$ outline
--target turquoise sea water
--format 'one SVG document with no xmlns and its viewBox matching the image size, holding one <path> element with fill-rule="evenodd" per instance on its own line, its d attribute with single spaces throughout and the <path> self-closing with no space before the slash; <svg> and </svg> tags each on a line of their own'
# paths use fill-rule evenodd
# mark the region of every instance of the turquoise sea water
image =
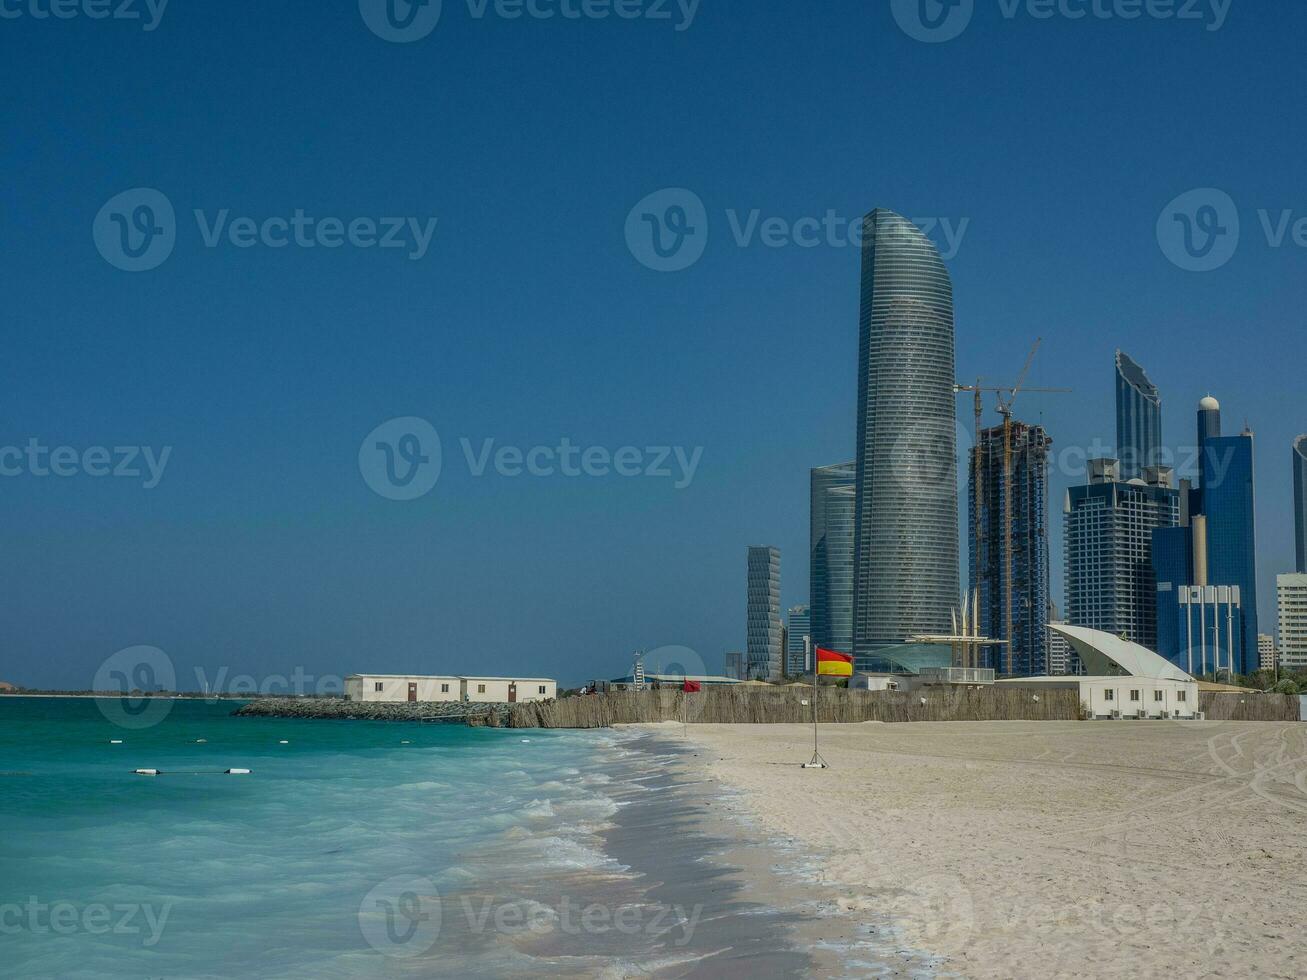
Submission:
<svg viewBox="0 0 1307 980">
<path fill-rule="evenodd" d="M 584 909 L 602 893 L 607 915 L 638 897 L 596 835 L 620 805 L 609 792 L 623 737 L 609 733 L 519 732 L 436 725 L 231 718 L 232 704 L 177 700 L 161 723 L 139 730 L 115 725 L 117 701 L 0 697 L 0 975 L 30 977 L 318 977 L 562 975 L 538 958 L 577 955 L 575 975 L 596 975 L 595 962 L 675 949 L 676 909 L 658 920 L 629 911 L 620 945 L 605 949 L 615 931 L 575 925 Z M 209 774 L 234 767 L 253 770 L 248 776 Z M 158 778 L 132 775 L 138 767 L 164 770 Z"/>
</svg>

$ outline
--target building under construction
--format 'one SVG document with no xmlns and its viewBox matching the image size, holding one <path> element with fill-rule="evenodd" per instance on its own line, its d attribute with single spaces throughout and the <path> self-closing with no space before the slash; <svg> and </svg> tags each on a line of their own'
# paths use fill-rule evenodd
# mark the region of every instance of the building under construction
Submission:
<svg viewBox="0 0 1307 980">
<path fill-rule="evenodd" d="M 980 633 L 1009 641 L 1006 647 L 993 647 L 988 665 L 1004 676 L 1048 673 L 1049 546 L 1048 541 L 1048 463 L 1052 440 L 1041 426 L 1010 420 L 1006 424 L 980 431 L 977 447 L 972 448 L 969 487 L 970 551 L 971 591 L 978 596 Z"/>
</svg>

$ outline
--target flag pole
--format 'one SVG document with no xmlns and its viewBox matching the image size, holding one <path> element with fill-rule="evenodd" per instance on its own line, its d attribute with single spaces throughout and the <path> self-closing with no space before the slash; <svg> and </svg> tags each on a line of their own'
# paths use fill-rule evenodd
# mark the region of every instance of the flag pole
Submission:
<svg viewBox="0 0 1307 980">
<path fill-rule="evenodd" d="M 811 651 L 813 675 L 812 708 L 814 751 L 812 759 L 802 767 L 807 769 L 816 768 L 825 769 L 829 767 L 818 751 L 818 730 L 817 697 L 819 690 L 819 660 L 816 647 L 812 644 L 811 637 L 805 637 L 805 649 Z"/>
</svg>

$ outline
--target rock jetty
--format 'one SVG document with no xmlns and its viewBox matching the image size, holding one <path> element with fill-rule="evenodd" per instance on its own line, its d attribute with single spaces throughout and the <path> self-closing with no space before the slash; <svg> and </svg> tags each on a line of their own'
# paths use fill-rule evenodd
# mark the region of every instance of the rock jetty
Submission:
<svg viewBox="0 0 1307 980">
<path fill-rule="evenodd" d="M 233 716 L 387 721 L 467 723 L 473 717 L 478 718 L 480 724 L 486 724 L 485 716 L 507 712 L 508 704 L 449 702 L 359 702 L 333 698 L 267 698 L 252 701 L 233 712 Z"/>
</svg>

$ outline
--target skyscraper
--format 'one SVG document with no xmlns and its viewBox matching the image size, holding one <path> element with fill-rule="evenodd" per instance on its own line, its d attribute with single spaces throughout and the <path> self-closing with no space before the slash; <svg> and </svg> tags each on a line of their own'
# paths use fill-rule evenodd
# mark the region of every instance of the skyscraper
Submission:
<svg viewBox="0 0 1307 980">
<path fill-rule="evenodd" d="M 811 634 L 815 645 L 847 653 L 852 653 L 853 550 L 855 462 L 812 468 L 810 475 L 810 596 Z"/>
<path fill-rule="evenodd" d="M 1249 674 L 1257 669 L 1257 637 L 1259 621 L 1257 595 L 1256 540 L 1253 432 L 1246 430 L 1239 435 L 1207 438 L 1201 462 L 1201 502 L 1206 524 L 1207 581 L 1214 585 L 1238 586 L 1242 601 L 1242 623 L 1240 629 L 1241 664 L 1234 664 L 1234 671 Z"/>
<path fill-rule="evenodd" d="M 913 634 L 946 633 L 959 596 L 953 301 L 951 279 L 934 245 L 916 226 L 896 213 L 877 208 L 864 218 L 862 246 L 856 480 L 853 654 L 864 658 L 881 646 L 900 643 Z"/>
<path fill-rule="evenodd" d="M 1148 648 L 1157 649 L 1157 582 L 1152 562 L 1153 530 L 1176 526 L 1179 519 L 1179 491 L 1169 486 L 1170 470 L 1151 470 L 1156 482 L 1120 482 L 1118 462 L 1114 460 L 1090 460 L 1091 484 L 1068 489 L 1064 506 L 1066 612 L 1069 624 L 1094 628 L 1121 635 Z"/>
<path fill-rule="evenodd" d="M 782 626 L 780 611 L 780 553 L 777 548 L 765 546 L 752 546 L 748 548 L 747 569 L 747 670 L 749 679 L 766 680 L 780 680 L 783 671 Z"/>
<path fill-rule="evenodd" d="M 1286 574 L 1277 577 L 1277 587 L 1279 622 L 1280 666 L 1287 670 L 1302 670 L 1307 667 L 1307 574 Z"/>
<path fill-rule="evenodd" d="M 787 637 L 785 664 L 785 674 L 796 676 L 804 673 L 807 667 L 805 640 L 810 640 L 811 634 L 810 609 L 805 605 L 790 607 L 788 612 Z"/>
<path fill-rule="evenodd" d="M 1048 456 L 1052 441 L 1042 427 L 1013 421 L 1006 439 L 1003 425 L 982 431 L 978 446 L 972 449 L 969 489 L 971 589 L 978 594 L 981 633 L 986 636 L 1009 640 L 1009 646 L 993 648 L 993 666 L 998 672 L 1020 675 L 1048 673 L 1049 552 L 1048 539 Z"/>
<path fill-rule="evenodd" d="M 1162 440 L 1161 401 L 1158 389 L 1148 378 L 1142 367 L 1123 352 L 1118 349 L 1115 362 L 1117 451 L 1121 466 L 1121 478 L 1126 481 L 1142 477 L 1145 468 L 1159 465 L 1161 461 Z"/>
<path fill-rule="evenodd" d="M 1296 538 L 1296 571 L 1301 574 L 1307 574 L 1307 435 L 1301 435 L 1293 443 L 1294 506 Z"/>
</svg>

